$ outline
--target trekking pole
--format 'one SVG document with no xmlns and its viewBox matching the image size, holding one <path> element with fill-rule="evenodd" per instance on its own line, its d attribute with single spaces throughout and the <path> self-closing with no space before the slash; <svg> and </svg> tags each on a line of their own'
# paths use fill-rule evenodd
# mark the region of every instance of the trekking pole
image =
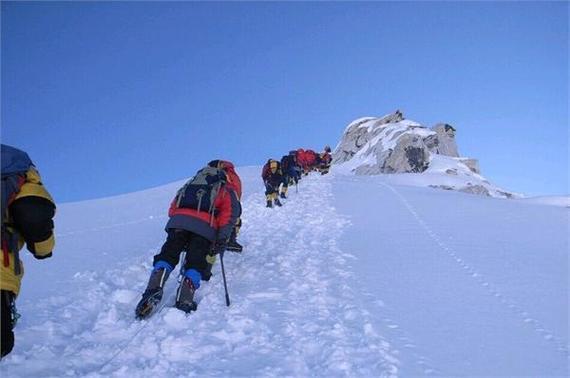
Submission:
<svg viewBox="0 0 570 378">
<path fill-rule="evenodd" d="M 179 283 L 181 283 L 183 279 L 185 271 L 184 268 L 186 264 L 186 253 L 187 255 L 186 248 L 188 247 L 185 247 L 185 251 L 184 249 L 181 254 L 179 259 L 180 267 L 179 275 L 177 281 Z"/>
<path fill-rule="evenodd" d="M 226 305 L 229 307 L 230 305 L 230 300 L 228 291 L 226 278 L 223 259 L 224 252 L 223 252 L 221 253 L 220 254 L 220 258 L 222 273 L 223 280 L 225 292 Z"/>
</svg>

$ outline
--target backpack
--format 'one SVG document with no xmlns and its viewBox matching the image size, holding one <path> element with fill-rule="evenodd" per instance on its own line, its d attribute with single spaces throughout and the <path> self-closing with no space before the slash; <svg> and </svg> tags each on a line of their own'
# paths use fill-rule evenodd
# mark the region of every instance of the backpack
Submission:
<svg viewBox="0 0 570 378">
<path fill-rule="evenodd" d="M 206 166 L 197 172 L 195 176 L 188 181 L 178 192 L 176 198 L 176 207 L 194 209 L 198 211 L 206 211 L 213 215 L 215 200 L 220 190 L 227 182 L 227 177 L 223 170 L 215 167 Z"/>
<path fill-rule="evenodd" d="M 282 170 L 284 174 L 293 175 L 295 174 L 295 170 L 297 166 L 295 159 L 295 156 L 291 155 L 287 155 L 282 158 L 281 165 Z"/>
<path fill-rule="evenodd" d="M 309 166 L 313 166 L 317 161 L 318 155 L 315 151 L 308 149 L 310 150 L 305 150 L 305 160 Z"/>
<path fill-rule="evenodd" d="M 4 225 L 6 218 L 6 214 L 8 207 L 19 192 L 26 180 L 26 174 L 33 165 L 32 161 L 26 153 L 10 146 L 2 144 L 1 147 L 1 208 L 2 214 L 1 219 L 2 229 L 4 232 Z"/>
<path fill-rule="evenodd" d="M 1 221 L 2 243 L 2 249 L 4 253 L 4 265 L 7 261 L 7 255 L 9 251 L 17 253 L 17 247 L 19 236 L 16 231 L 12 229 L 8 229 L 9 224 L 7 214 L 8 208 L 20 191 L 22 186 L 26 181 L 26 174 L 33 165 L 32 161 L 26 153 L 13 147 L 7 145 L 1 144 Z M 20 264 L 14 264 L 16 274 L 20 274 Z"/>
<path fill-rule="evenodd" d="M 286 155 L 282 157 L 281 162 L 281 166 L 283 173 L 285 173 L 289 171 L 290 165 L 289 155 Z"/>
</svg>

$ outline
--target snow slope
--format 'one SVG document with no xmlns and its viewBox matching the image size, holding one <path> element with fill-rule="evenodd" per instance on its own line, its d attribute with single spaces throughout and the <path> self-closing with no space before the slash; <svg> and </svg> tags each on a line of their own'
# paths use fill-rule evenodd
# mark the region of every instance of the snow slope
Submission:
<svg viewBox="0 0 570 378">
<path fill-rule="evenodd" d="M 303 179 L 282 208 L 265 209 L 259 166 L 238 169 L 244 183 L 242 243 L 245 247 L 243 254 L 226 253 L 225 262 L 232 305 L 226 308 L 218 263 L 213 278 L 198 290 L 199 311 L 187 316 L 172 307 L 177 280 L 172 276 L 167 284 L 164 307 L 149 321 L 134 321 L 133 311 L 148 278 L 152 257 L 163 243 L 167 206 L 181 182 L 128 195 L 59 206 L 57 220 L 57 249 L 52 260 L 36 261 L 26 255 L 26 276 L 18 305 L 22 316 L 16 330 L 16 348 L 0 365 L 1 377 L 115 376 L 120 377 L 227 376 L 346 376 L 495 375 L 568 376 L 568 209 L 402 185 L 389 176 L 314 175 Z"/>
<path fill-rule="evenodd" d="M 522 201 L 529 203 L 534 203 L 543 205 L 560 206 L 570 208 L 570 197 L 564 196 L 545 196 L 543 197 L 533 197 L 521 198 Z"/>
</svg>

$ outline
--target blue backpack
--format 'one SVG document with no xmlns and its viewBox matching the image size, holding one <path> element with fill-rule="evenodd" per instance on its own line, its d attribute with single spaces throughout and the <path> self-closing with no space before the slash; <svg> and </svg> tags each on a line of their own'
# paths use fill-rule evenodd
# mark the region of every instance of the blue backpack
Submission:
<svg viewBox="0 0 570 378">
<path fill-rule="evenodd" d="M 27 153 L 5 144 L 1 144 L 1 217 L 2 249 L 6 251 L 14 251 L 16 260 L 19 260 L 17 253 L 17 248 L 18 236 L 15 230 L 7 228 L 9 227 L 7 211 L 9 206 L 19 192 L 26 180 L 26 174 L 33 164 Z M 14 264 L 16 274 L 20 274 L 20 264 Z"/>
</svg>

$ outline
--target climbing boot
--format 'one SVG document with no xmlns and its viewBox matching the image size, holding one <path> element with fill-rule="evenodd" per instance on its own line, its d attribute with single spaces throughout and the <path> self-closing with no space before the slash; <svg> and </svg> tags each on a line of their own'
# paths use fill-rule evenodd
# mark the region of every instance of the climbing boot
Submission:
<svg viewBox="0 0 570 378">
<path fill-rule="evenodd" d="M 175 307 L 187 313 L 197 310 L 197 304 L 194 300 L 194 296 L 196 289 L 191 279 L 187 277 L 184 277 L 179 286 L 177 293 Z"/>
<path fill-rule="evenodd" d="M 162 298 L 164 285 L 169 275 L 169 271 L 164 268 L 153 269 L 146 289 L 142 296 L 142 298 L 138 304 L 135 311 L 137 318 L 143 319 L 151 315 L 153 311 L 160 302 Z"/>
</svg>

